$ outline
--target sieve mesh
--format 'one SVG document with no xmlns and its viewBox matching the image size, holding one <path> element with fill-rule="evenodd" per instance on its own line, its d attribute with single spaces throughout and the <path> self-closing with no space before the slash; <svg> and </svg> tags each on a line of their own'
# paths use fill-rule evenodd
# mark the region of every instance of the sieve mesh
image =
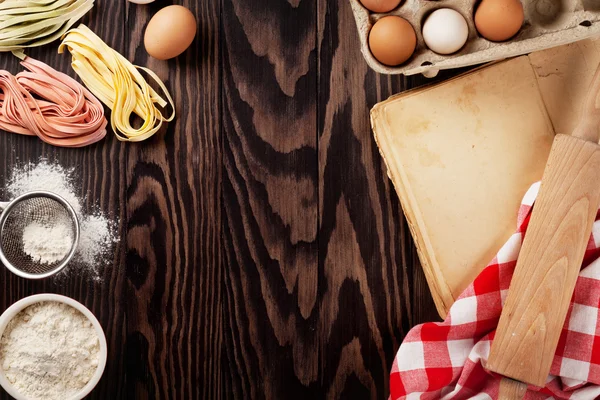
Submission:
<svg viewBox="0 0 600 400">
<path fill-rule="evenodd" d="M 41 275 L 59 271 L 73 254 L 69 251 L 63 258 L 54 262 L 44 263 L 35 260 L 25 252 L 23 236 L 25 229 L 31 224 L 36 223 L 50 228 L 59 224 L 63 224 L 71 229 L 69 237 L 73 238 L 72 246 L 76 246 L 78 234 L 78 226 L 73 213 L 60 202 L 51 197 L 35 197 L 25 198 L 16 202 L 3 213 L 2 217 L 3 223 L 0 227 L 0 251 L 4 256 L 7 262 L 14 268 L 28 275 Z"/>
</svg>

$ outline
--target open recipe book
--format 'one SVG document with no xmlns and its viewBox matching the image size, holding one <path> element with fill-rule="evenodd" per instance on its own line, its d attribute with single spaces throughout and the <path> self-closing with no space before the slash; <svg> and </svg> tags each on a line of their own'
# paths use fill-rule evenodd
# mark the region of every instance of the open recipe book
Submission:
<svg viewBox="0 0 600 400">
<path fill-rule="evenodd" d="M 375 137 L 399 197 L 417 247 L 422 265 L 439 313 L 443 318 L 455 299 L 490 261 L 516 228 L 518 209 L 523 196 L 531 184 L 541 179 L 555 133 L 571 134 L 576 124 L 586 93 L 600 59 L 600 40 L 588 40 L 534 53 L 483 67 L 442 83 L 402 93 L 376 105 L 370 114 Z"/>
</svg>

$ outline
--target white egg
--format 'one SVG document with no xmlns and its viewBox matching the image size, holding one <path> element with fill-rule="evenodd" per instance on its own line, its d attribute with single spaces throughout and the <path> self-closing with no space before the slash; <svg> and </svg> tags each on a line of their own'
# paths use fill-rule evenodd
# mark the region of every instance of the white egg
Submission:
<svg viewBox="0 0 600 400">
<path fill-rule="evenodd" d="M 437 53 L 442 54 L 450 54 L 459 50 L 463 47 L 467 40 L 469 32 L 467 23 L 464 17 L 455 10 L 447 8 L 443 8 L 432 12 L 426 20 L 424 24 L 422 32 L 424 41 L 428 48 Z"/>
</svg>

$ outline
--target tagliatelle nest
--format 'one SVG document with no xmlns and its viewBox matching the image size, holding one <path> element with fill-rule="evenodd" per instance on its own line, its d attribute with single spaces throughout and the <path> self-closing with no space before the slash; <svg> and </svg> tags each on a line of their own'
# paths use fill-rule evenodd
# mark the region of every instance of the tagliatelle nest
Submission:
<svg viewBox="0 0 600 400">
<path fill-rule="evenodd" d="M 0 0 L 0 52 L 12 51 L 31 47 L 42 46 L 60 38 L 67 31 L 93 7 L 95 0 Z"/>
<path fill-rule="evenodd" d="M 101 103 L 86 89 L 79 83 L 67 75 L 62 73 L 39 61 L 26 57 L 21 64 L 27 69 L 14 76 L 9 71 L 0 70 L 0 129 L 24 135 L 35 135 L 47 143 L 63 147 L 83 147 L 97 142 L 106 136 L 107 121 L 104 116 L 104 109 Z"/>
<path fill-rule="evenodd" d="M 66 34 L 59 48 L 59 54 L 68 49 L 72 57 L 72 67 L 90 91 L 102 102 L 112 110 L 110 123 L 113 130 L 120 141 L 137 142 L 150 138 L 159 130 L 164 122 L 172 121 L 175 116 L 175 108 L 173 100 L 166 87 L 159 77 L 150 69 L 134 65 L 124 57 L 105 43 L 85 25 L 81 25 Z M 149 84 L 139 71 L 145 72 L 159 86 L 165 97 L 160 96 Z M 143 121 L 140 127 L 134 127 L 131 122 L 133 114 L 139 116 Z M 167 117 L 163 116 L 162 112 L 158 107 L 164 108 L 169 105 L 173 112 Z"/>
</svg>

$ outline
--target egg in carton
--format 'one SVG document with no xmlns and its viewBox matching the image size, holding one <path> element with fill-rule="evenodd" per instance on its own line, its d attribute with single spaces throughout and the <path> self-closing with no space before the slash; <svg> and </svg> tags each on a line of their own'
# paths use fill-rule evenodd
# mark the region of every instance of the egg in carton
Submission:
<svg viewBox="0 0 600 400">
<path fill-rule="evenodd" d="M 474 17 L 476 9 L 480 2 L 476 0 L 403 0 L 398 7 L 387 13 L 372 13 L 358 0 L 349 0 L 356 20 L 363 55 L 370 67 L 377 72 L 384 74 L 397 74 L 412 75 L 420 73 L 428 77 L 434 77 L 440 70 L 457 68 L 504 59 L 573 42 L 594 36 L 600 35 L 600 0 L 522 0 L 524 15 L 523 25 L 515 36 L 505 42 L 493 42 L 482 37 L 475 28 Z M 376 21 L 388 15 L 395 15 L 403 18 L 411 24 L 416 34 L 417 42 L 413 55 L 403 64 L 396 66 L 389 66 L 381 63 L 372 54 L 369 47 L 369 32 Z M 433 11 L 443 8 L 450 8 L 461 14 L 467 22 L 469 33 L 465 45 L 455 53 L 447 55 L 435 53 L 426 46 L 422 34 L 424 22 Z"/>
</svg>

